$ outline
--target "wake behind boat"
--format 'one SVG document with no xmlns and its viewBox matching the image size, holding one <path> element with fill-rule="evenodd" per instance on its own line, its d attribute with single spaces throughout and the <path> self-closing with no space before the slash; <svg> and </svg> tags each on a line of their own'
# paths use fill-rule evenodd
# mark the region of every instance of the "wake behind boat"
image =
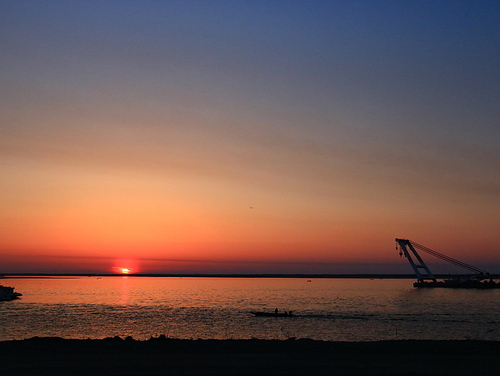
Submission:
<svg viewBox="0 0 500 376">
<path fill-rule="evenodd" d="M 275 310 L 274 312 L 258 311 L 251 311 L 249 312 L 255 316 L 266 317 L 294 317 L 295 315 L 290 311 L 278 312 L 280 311 Z"/>
</svg>

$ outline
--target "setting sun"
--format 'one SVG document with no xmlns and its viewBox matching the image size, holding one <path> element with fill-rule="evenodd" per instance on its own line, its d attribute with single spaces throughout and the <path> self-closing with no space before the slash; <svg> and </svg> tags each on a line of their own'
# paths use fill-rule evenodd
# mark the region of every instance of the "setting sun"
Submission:
<svg viewBox="0 0 500 376">
<path fill-rule="evenodd" d="M 126 268 L 122 268 L 121 271 L 122 274 L 126 274 L 130 273 L 130 269 Z"/>
</svg>

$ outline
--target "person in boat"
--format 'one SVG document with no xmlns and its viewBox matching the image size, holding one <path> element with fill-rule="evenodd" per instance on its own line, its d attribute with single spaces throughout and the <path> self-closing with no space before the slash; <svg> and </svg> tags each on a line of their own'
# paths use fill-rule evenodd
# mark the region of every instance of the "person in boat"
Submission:
<svg viewBox="0 0 500 376">
<path fill-rule="evenodd" d="M 275 308 L 275 314 L 277 315 L 279 311 L 278 308 Z"/>
</svg>

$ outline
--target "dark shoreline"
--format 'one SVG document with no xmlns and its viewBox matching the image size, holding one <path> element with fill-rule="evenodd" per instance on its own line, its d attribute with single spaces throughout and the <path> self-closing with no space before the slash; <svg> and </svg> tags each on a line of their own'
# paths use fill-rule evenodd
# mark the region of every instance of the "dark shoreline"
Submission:
<svg viewBox="0 0 500 376">
<path fill-rule="evenodd" d="M 45 375 L 338 375 L 471 375 L 500 375 L 500 342 L 467 340 L 457 341 L 441 341 L 405 340 L 370 342 L 328 342 L 305 339 L 291 340 L 182 340 L 159 337 L 144 341 L 116 338 L 84 340 L 53 338 L 35 338 L 24 340 L 0 342 L 0 374 L 4 376 Z"/>
</svg>

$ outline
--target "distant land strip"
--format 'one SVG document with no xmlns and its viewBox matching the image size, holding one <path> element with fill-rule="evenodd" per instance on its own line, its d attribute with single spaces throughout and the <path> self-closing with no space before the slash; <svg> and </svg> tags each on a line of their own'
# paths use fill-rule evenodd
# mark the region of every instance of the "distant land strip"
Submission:
<svg viewBox="0 0 500 376">
<path fill-rule="evenodd" d="M 203 274 L 197 273 L 175 274 L 157 274 L 145 274 L 139 273 L 135 274 L 103 273 L 99 274 L 89 273 L 86 274 L 82 273 L 73 274 L 75 273 L 2 273 L 0 277 L 4 279 L 13 278 L 51 277 L 114 277 L 118 276 L 123 277 L 150 277 L 187 278 L 286 278 L 309 279 L 416 279 L 415 274 Z M 434 274 L 437 279 L 444 279 L 459 276 L 465 276 L 471 274 Z M 496 279 L 500 278 L 500 274 L 491 274 L 492 278 Z"/>
</svg>

